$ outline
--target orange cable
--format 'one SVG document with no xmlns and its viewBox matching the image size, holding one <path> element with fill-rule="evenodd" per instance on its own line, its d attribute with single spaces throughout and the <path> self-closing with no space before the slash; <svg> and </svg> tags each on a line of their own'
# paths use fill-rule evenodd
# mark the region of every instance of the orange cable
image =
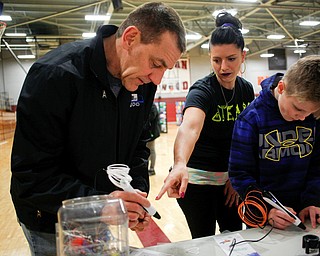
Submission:
<svg viewBox="0 0 320 256">
<path fill-rule="evenodd" d="M 266 224 L 268 215 L 268 210 L 264 202 L 258 197 L 254 195 L 253 194 L 253 193 L 257 193 L 261 195 L 262 199 L 262 195 L 261 191 L 255 190 L 251 190 L 251 191 L 247 193 L 245 198 L 243 202 L 239 205 L 238 209 L 238 213 L 242 221 L 247 225 L 251 227 L 257 227 L 261 228 Z"/>
</svg>

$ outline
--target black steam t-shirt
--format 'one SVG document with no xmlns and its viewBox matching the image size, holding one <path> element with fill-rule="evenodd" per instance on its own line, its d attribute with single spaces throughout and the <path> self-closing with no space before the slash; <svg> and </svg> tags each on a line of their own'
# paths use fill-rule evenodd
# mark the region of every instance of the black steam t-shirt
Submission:
<svg viewBox="0 0 320 256">
<path fill-rule="evenodd" d="M 203 128 L 188 163 L 188 167 L 209 171 L 222 172 L 226 172 L 228 167 L 228 160 L 234 123 L 237 117 L 248 105 L 254 98 L 254 94 L 252 84 L 240 77 L 237 77 L 235 86 L 233 90 L 226 89 L 220 85 L 215 74 L 211 74 L 197 81 L 190 89 L 188 93 L 184 110 L 190 107 L 196 107 L 202 109 L 206 114 Z"/>
</svg>

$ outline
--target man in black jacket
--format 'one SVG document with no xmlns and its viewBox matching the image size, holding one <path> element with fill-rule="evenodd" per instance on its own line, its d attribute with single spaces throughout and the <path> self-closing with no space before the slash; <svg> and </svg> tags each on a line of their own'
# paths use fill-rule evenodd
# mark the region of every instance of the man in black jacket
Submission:
<svg viewBox="0 0 320 256">
<path fill-rule="evenodd" d="M 149 151 L 146 146 L 148 116 L 152 105 L 157 84 L 159 84 L 165 71 L 172 68 L 185 50 L 185 33 L 183 25 L 177 13 L 171 8 L 161 3 L 154 2 L 142 6 L 133 11 L 119 27 L 109 25 L 100 27 L 96 37 L 91 40 L 83 40 L 63 45 L 38 60 L 31 68 L 26 78 L 18 101 L 17 114 L 17 125 L 13 145 L 11 166 L 12 170 L 11 193 L 17 216 L 29 243 L 33 255 L 56 255 L 55 240 L 55 224 L 57 220 L 57 211 L 64 200 L 77 197 L 83 197 L 98 194 L 110 194 L 124 200 L 129 215 L 129 227 L 134 230 L 141 230 L 148 224 L 150 217 L 141 206 L 149 207 L 150 203 L 146 198 L 149 188 L 147 162 Z M 109 181 L 104 168 L 113 163 L 127 164 L 130 168 L 130 174 L 133 179 L 132 186 L 140 191 L 138 194 L 120 191 Z"/>
</svg>

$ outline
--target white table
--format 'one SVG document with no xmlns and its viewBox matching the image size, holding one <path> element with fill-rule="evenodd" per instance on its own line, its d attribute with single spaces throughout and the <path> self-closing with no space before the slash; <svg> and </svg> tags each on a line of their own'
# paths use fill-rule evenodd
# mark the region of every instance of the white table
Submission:
<svg viewBox="0 0 320 256">
<path fill-rule="evenodd" d="M 252 248 L 262 256 L 291 256 L 314 255 L 318 255 L 318 250 L 314 253 L 308 254 L 305 253 L 305 249 L 302 248 L 302 237 L 307 234 L 312 234 L 320 237 L 320 226 L 315 229 L 310 229 L 310 231 L 304 231 L 299 228 L 293 226 L 286 230 L 273 229 L 269 235 L 259 242 L 249 243 Z M 217 256 L 224 256 L 226 255 L 214 239 L 214 236 L 210 236 L 201 238 L 178 242 L 159 245 L 136 250 L 129 255 L 138 256 L 154 256 L 158 255 L 189 256 L 195 255 L 200 256 L 208 256 L 212 255 Z M 239 233 L 244 239 L 256 240 L 262 237 L 269 231 L 270 227 L 266 227 L 265 229 L 253 229 L 243 230 L 239 232 L 234 232 L 216 235 L 216 237 L 224 238 L 223 236 L 227 237 L 231 234 Z M 236 247 L 241 245 L 239 243 Z"/>
</svg>

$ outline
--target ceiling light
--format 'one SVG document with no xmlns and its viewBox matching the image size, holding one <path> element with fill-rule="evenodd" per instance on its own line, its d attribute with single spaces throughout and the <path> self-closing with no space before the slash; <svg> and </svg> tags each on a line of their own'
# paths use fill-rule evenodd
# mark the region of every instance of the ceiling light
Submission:
<svg viewBox="0 0 320 256">
<path fill-rule="evenodd" d="M 267 53 L 263 54 L 260 54 L 260 57 L 265 58 L 269 58 L 274 56 L 274 54 L 272 53 Z"/>
<path fill-rule="evenodd" d="M 103 21 L 110 20 L 111 16 L 110 14 L 105 14 L 107 15 L 85 15 L 85 20 L 96 21 Z"/>
<path fill-rule="evenodd" d="M 249 31 L 249 29 L 242 28 L 241 30 L 240 28 L 241 33 L 243 34 L 247 34 Z"/>
<path fill-rule="evenodd" d="M 12 21 L 12 20 L 11 16 L 7 15 L 0 15 L 0 20 L 3 21 Z"/>
<path fill-rule="evenodd" d="M 201 36 L 203 35 L 201 35 L 197 33 L 193 34 L 187 34 L 186 37 L 187 40 L 198 40 L 203 37 Z"/>
<path fill-rule="evenodd" d="M 235 16 L 237 14 L 237 10 L 235 9 L 219 9 L 221 10 L 217 10 L 212 13 L 212 15 L 215 19 L 219 13 L 223 12 L 227 12 L 231 14 L 233 16 Z"/>
<path fill-rule="evenodd" d="M 26 38 L 26 42 L 28 43 L 33 42 L 37 42 L 37 43 L 41 42 L 45 42 L 49 41 L 56 42 L 56 39 L 46 39 L 38 38 L 27 36 Z"/>
<path fill-rule="evenodd" d="M 273 35 L 268 35 L 267 38 L 270 39 L 276 39 L 276 40 L 285 38 L 285 36 L 280 34 L 275 34 Z"/>
<path fill-rule="evenodd" d="M 18 55 L 16 56 L 20 59 L 35 59 L 35 55 L 31 54 L 32 55 Z"/>
<path fill-rule="evenodd" d="M 26 33 L 5 33 L 5 36 L 14 37 L 23 37 L 27 35 Z"/>
<path fill-rule="evenodd" d="M 203 43 L 201 46 L 202 49 L 209 49 L 209 43 Z"/>
<path fill-rule="evenodd" d="M 85 38 L 91 38 L 97 35 L 96 34 L 95 32 L 84 32 L 83 34 L 82 32 L 82 37 Z"/>
<path fill-rule="evenodd" d="M 302 53 L 306 53 L 306 50 L 301 49 L 297 49 L 293 51 L 295 52 L 293 53 L 300 53 L 298 54 Z"/>
<path fill-rule="evenodd" d="M 35 45 L 33 44 L 9 44 L 10 47 L 22 48 L 23 47 L 29 47 L 27 48 L 35 47 Z"/>
<path fill-rule="evenodd" d="M 304 26 L 316 26 L 320 24 L 320 21 L 316 21 L 314 20 L 312 21 L 303 21 L 299 23 L 299 25 Z"/>
<path fill-rule="evenodd" d="M 307 44 L 302 44 L 300 45 L 284 45 L 284 47 L 289 48 L 305 48 L 309 45 Z"/>
</svg>

